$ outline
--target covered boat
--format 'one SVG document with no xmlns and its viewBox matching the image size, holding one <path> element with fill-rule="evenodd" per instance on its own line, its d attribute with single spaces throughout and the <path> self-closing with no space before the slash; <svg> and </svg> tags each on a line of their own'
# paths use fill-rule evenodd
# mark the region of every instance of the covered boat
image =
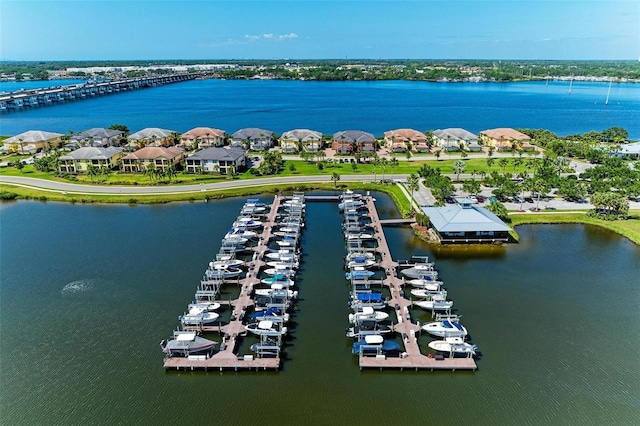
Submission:
<svg viewBox="0 0 640 426">
<path fill-rule="evenodd" d="M 367 270 L 363 267 L 355 267 L 349 272 L 345 273 L 345 278 L 348 280 L 354 279 L 357 280 L 361 280 L 372 277 L 375 273 L 375 272 Z"/>
<path fill-rule="evenodd" d="M 389 351 L 398 350 L 400 346 L 397 342 L 386 340 L 380 335 L 366 335 L 363 339 L 353 343 L 352 348 L 352 353 L 357 355 L 362 353 L 369 352 L 385 352 Z"/>
<path fill-rule="evenodd" d="M 174 356 L 187 356 L 190 354 L 197 354 L 208 353 L 218 343 L 198 336 L 195 332 L 179 331 L 175 331 L 172 340 L 161 340 L 161 347 L 164 353 Z"/>
</svg>

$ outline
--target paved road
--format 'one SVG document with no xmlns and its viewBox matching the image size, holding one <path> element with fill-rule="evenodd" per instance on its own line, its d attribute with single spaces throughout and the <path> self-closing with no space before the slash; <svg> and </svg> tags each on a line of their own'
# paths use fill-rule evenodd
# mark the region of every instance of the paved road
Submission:
<svg viewBox="0 0 640 426">
<path fill-rule="evenodd" d="M 309 182 L 331 182 L 331 175 L 320 175 L 316 176 L 297 176 L 264 178 L 248 180 L 232 180 L 220 182 L 189 185 L 134 186 L 91 185 L 70 183 L 53 181 L 20 176 L 0 176 L 0 183 L 10 184 L 35 188 L 48 191 L 72 193 L 77 194 L 128 195 L 182 194 L 187 193 L 195 193 L 203 191 L 217 190 L 266 185 L 288 185 Z M 342 175 L 339 182 L 368 182 L 373 180 L 374 175 Z M 406 179 L 405 175 L 396 175 L 396 177 Z"/>
</svg>

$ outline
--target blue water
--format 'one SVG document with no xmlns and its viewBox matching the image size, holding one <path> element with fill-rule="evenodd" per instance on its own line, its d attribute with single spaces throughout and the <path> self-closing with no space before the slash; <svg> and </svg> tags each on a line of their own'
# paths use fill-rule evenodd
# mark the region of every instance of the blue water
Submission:
<svg viewBox="0 0 640 426">
<path fill-rule="evenodd" d="M 363 82 L 326 82 L 259 80 L 199 80 L 174 84 L 8 114 L 0 115 L 0 135 L 11 135 L 30 130 L 44 130 L 65 133 L 70 130 L 79 131 L 94 127 L 106 127 L 115 123 L 127 125 L 132 132 L 148 127 L 159 127 L 182 132 L 198 126 L 219 128 L 231 133 L 246 127 L 260 127 L 280 133 L 296 128 L 309 128 L 329 134 L 348 129 L 358 129 L 381 135 L 387 130 L 406 127 L 424 130 L 452 127 L 461 127 L 475 133 L 494 127 L 533 128 L 546 128 L 562 136 L 617 126 L 627 129 L 631 139 L 640 139 L 640 84 L 614 84 L 611 89 L 609 104 L 604 105 L 608 89 L 608 83 L 574 82 L 569 95 L 569 82 L 475 83 L 442 83 L 395 81 Z M 3 83 L 2 90 L 24 87 L 25 83 Z M 49 85 L 69 84 L 68 80 L 46 82 Z"/>
</svg>

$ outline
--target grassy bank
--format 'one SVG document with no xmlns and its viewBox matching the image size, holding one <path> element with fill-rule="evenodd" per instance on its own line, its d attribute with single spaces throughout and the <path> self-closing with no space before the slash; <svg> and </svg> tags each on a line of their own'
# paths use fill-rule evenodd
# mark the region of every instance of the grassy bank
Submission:
<svg viewBox="0 0 640 426">
<path fill-rule="evenodd" d="M 587 216 L 585 212 L 549 213 L 513 213 L 509 215 L 512 220 L 511 226 L 515 226 L 525 224 L 560 224 L 565 223 L 588 224 L 605 228 L 628 238 L 636 244 L 640 246 L 640 210 L 631 210 L 629 216 L 629 220 L 609 221 L 601 220 Z"/>
<path fill-rule="evenodd" d="M 128 204 L 163 204 L 173 202 L 192 202 L 210 200 L 231 197 L 241 197 L 255 195 L 269 195 L 281 192 L 307 191 L 316 189 L 320 190 L 341 191 L 347 188 L 356 190 L 380 191 L 389 193 L 398 206 L 403 206 L 402 192 L 394 185 L 385 185 L 358 183 L 354 182 L 335 186 L 331 183 L 296 184 L 290 185 L 268 185 L 219 190 L 202 191 L 197 193 L 177 194 L 132 195 L 68 194 L 57 192 L 52 192 L 4 184 L 0 186 L 0 199 L 9 200 L 29 200 L 83 203 Z M 408 201 L 404 201 L 405 207 L 399 207 L 401 213 L 408 212 Z"/>
</svg>

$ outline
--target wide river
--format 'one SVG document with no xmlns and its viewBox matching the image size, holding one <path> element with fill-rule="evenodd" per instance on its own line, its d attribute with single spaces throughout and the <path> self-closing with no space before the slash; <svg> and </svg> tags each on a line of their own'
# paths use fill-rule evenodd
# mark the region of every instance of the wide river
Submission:
<svg viewBox="0 0 640 426">
<path fill-rule="evenodd" d="M 280 372 L 164 372 L 159 342 L 170 335 L 193 295 L 204 269 L 218 249 L 220 240 L 243 204 L 242 198 L 212 202 L 155 206 L 93 206 L 34 202 L 7 202 L 0 204 L 0 363 L 0 425 L 173 424 L 538 424 L 640 424 L 640 248 L 625 238 L 597 228 L 578 225 L 539 225 L 518 227 L 522 243 L 505 247 L 465 248 L 433 250 L 413 237 L 407 228 L 386 228 L 393 258 L 404 259 L 415 253 L 431 256 L 464 323 L 481 352 L 478 372 L 360 371 L 344 332 L 347 325 L 347 287 L 342 267 L 345 250 L 335 203 L 308 203 L 307 227 L 302 240 L 304 259 L 298 282 L 300 294 L 286 346 L 286 358 Z M 383 219 L 397 214 L 388 196 L 376 194 Z M 414 310 L 414 319 L 427 322 L 429 315 Z"/>
<path fill-rule="evenodd" d="M 158 127 L 181 132 L 200 126 L 224 129 L 230 134 L 244 127 L 259 127 L 280 133 L 297 128 L 308 128 L 328 134 L 350 129 L 364 130 L 380 136 L 387 130 L 408 127 L 422 131 L 454 127 L 461 127 L 475 133 L 491 128 L 503 127 L 548 129 L 562 136 L 619 126 L 627 129 L 632 140 L 640 139 L 640 84 L 612 84 L 607 106 L 608 83 L 574 82 L 569 92 L 569 82 L 477 83 L 443 83 L 396 81 L 356 82 L 326 82 L 259 80 L 200 80 L 179 83 L 12 113 L 0 115 L 0 135 L 13 135 L 29 130 L 43 130 L 64 133 L 96 127 L 106 127 L 116 123 L 127 125 L 132 132 L 148 127 Z M 0 90 L 9 91 L 51 85 L 71 84 L 68 80 L 43 82 L 0 83 Z"/>
</svg>

